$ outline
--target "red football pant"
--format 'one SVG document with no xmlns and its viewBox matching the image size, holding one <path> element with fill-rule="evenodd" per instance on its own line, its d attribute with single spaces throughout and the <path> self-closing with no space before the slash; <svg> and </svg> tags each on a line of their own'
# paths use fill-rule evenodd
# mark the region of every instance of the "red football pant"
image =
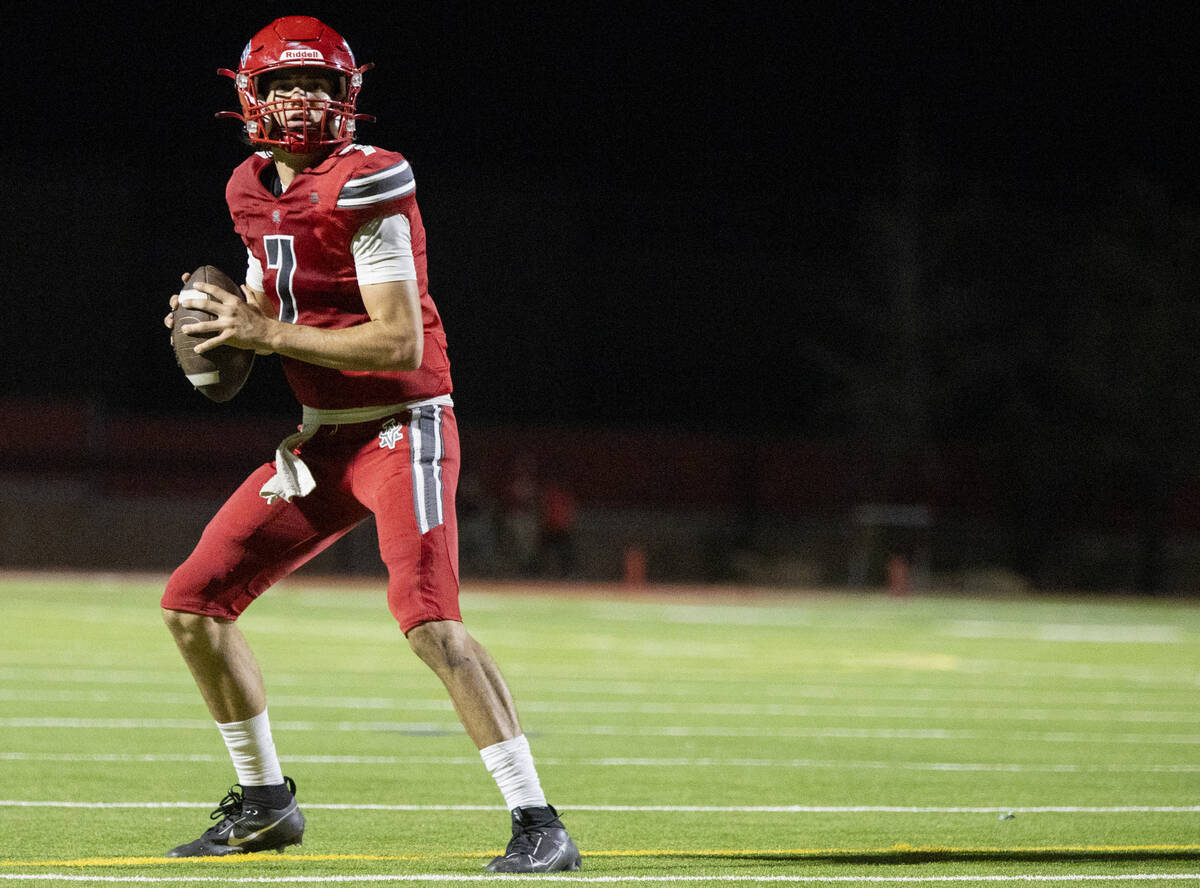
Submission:
<svg viewBox="0 0 1200 888">
<path fill-rule="evenodd" d="M 273 463 L 262 466 L 241 485 L 206 527 L 195 550 L 170 578 L 162 602 L 163 608 L 235 620 L 256 597 L 336 541 L 372 513 L 375 517 L 381 557 L 388 570 L 388 606 L 405 633 L 424 622 L 461 619 L 458 603 L 458 543 L 454 502 L 460 464 L 457 428 L 452 408 L 429 405 L 383 420 L 323 427 L 299 449 L 317 484 L 308 496 L 268 505 L 258 492 L 275 471 Z"/>
</svg>

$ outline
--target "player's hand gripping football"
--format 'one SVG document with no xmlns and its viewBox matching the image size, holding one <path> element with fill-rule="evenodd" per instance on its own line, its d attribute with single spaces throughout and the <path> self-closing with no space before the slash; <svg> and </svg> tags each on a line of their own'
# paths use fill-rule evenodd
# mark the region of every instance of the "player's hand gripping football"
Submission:
<svg viewBox="0 0 1200 888">
<path fill-rule="evenodd" d="M 164 324 L 169 329 L 173 329 L 173 315 L 179 304 L 179 293 L 171 294 L 169 302 L 169 311 L 164 318 Z M 186 284 L 191 277 L 190 273 L 185 272 L 181 276 L 182 283 Z"/>
<path fill-rule="evenodd" d="M 171 311 L 163 320 L 168 329 L 174 327 L 172 314 L 178 306 L 203 310 L 216 316 L 212 321 L 192 322 L 186 329 L 196 334 L 213 332 L 215 336 L 195 345 L 195 353 L 200 354 L 222 345 L 255 351 L 259 354 L 268 354 L 272 351 L 267 340 L 271 321 L 259 308 L 250 290 L 243 285 L 244 298 L 206 282 L 198 282 L 184 295 L 173 294 L 170 299 Z M 190 273 L 184 273 L 180 278 L 185 285 L 190 278 Z"/>
</svg>

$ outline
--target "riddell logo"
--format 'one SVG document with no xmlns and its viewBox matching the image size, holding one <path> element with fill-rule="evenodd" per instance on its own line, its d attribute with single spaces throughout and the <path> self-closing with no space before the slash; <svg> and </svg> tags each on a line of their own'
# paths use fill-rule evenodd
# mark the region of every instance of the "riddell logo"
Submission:
<svg viewBox="0 0 1200 888">
<path fill-rule="evenodd" d="M 325 61 L 320 51 L 313 49 L 287 49 L 280 56 L 280 62 L 309 61 Z"/>
</svg>

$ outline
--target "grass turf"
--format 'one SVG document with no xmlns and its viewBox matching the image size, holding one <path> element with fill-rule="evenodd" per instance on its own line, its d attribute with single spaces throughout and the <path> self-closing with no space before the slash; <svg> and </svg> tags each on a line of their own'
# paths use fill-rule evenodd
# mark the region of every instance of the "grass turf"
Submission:
<svg viewBox="0 0 1200 888">
<path fill-rule="evenodd" d="M 462 597 L 467 623 L 496 657 L 511 684 L 547 790 L 585 854 L 583 879 L 838 881 L 1118 877 L 1141 882 L 1200 872 L 1200 609 L 1188 601 L 936 598 L 837 594 L 704 597 L 665 590 L 655 598 L 626 598 L 600 590 L 493 590 L 467 586 Z M 276 741 L 310 823 L 302 849 L 223 860 L 165 861 L 164 850 L 198 835 L 233 776 L 222 745 L 157 614 L 158 582 L 140 578 L 15 576 L 0 580 L 0 881 L 105 879 L 327 882 L 473 878 L 508 837 L 502 802 L 434 677 L 408 652 L 378 590 L 350 584 L 293 581 L 269 593 L 241 621 L 267 676 Z"/>
</svg>

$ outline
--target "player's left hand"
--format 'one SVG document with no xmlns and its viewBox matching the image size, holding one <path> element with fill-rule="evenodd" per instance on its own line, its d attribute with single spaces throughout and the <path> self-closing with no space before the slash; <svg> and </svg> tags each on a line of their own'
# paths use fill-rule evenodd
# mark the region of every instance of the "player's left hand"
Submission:
<svg viewBox="0 0 1200 888">
<path fill-rule="evenodd" d="M 169 305 L 170 310 L 164 318 L 164 324 L 169 329 L 173 329 L 173 313 L 178 308 L 179 302 L 179 293 L 171 294 Z M 181 275 L 181 280 L 185 285 L 190 278 L 190 273 L 186 272 Z"/>
<path fill-rule="evenodd" d="M 216 316 L 213 320 L 189 324 L 188 331 L 196 334 L 211 332 L 217 334 L 195 346 L 196 353 L 202 353 L 222 345 L 254 350 L 261 354 L 270 353 L 269 333 L 273 322 L 246 296 L 238 296 L 209 283 L 198 283 L 178 297 L 178 304 L 183 307 L 200 309 Z"/>
</svg>

